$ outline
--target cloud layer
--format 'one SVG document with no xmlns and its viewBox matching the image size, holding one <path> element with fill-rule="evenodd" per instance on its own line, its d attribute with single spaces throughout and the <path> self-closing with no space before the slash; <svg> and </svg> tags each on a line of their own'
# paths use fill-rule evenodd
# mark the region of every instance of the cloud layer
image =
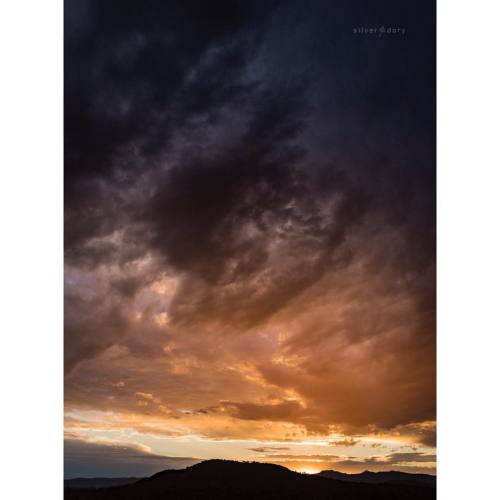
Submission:
<svg viewBox="0 0 500 500">
<path fill-rule="evenodd" d="M 64 456 L 65 477 L 145 477 L 166 469 L 181 469 L 197 463 L 196 459 L 184 457 L 171 457 L 156 455 L 143 446 L 131 444 L 125 444 L 88 441 L 70 436 L 65 439 Z"/>
</svg>

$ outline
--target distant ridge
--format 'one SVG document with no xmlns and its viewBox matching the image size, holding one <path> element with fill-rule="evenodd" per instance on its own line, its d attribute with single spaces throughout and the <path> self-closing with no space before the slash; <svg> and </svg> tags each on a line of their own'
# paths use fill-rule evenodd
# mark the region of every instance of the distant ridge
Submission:
<svg viewBox="0 0 500 500">
<path fill-rule="evenodd" d="M 435 487 L 429 484 L 389 482 L 372 484 L 359 482 L 350 482 L 317 475 L 300 474 L 278 465 L 255 462 L 241 462 L 221 460 L 208 460 L 181 470 L 166 470 L 128 485 L 99 488 L 65 488 L 65 500 L 149 500 L 166 499 L 185 500 L 189 499 L 220 500 L 255 500 L 259 499 L 274 500 L 433 500 L 437 497 Z"/>
<path fill-rule="evenodd" d="M 64 484 L 65 488 L 102 488 L 114 486 L 119 486 L 134 483 L 143 478 L 133 477 L 105 478 L 81 478 L 65 479 Z"/>
<path fill-rule="evenodd" d="M 353 474 L 348 474 L 332 470 L 325 470 L 317 474 L 318 476 L 349 482 L 377 484 L 392 482 L 409 483 L 415 483 L 431 485 L 436 485 L 436 477 L 428 474 L 420 474 L 408 473 L 397 471 L 387 471 L 377 472 L 365 471 L 361 473 Z"/>
</svg>

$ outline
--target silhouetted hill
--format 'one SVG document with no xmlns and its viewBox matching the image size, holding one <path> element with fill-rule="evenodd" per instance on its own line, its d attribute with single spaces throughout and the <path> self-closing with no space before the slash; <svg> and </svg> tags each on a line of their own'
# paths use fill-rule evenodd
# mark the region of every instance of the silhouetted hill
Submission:
<svg viewBox="0 0 500 500">
<path fill-rule="evenodd" d="M 80 478 L 68 479 L 64 480 L 64 484 L 65 488 L 101 488 L 131 484 L 136 482 L 143 478 L 131 477 L 123 477 L 121 478 Z"/>
<path fill-rule="evenodd" d="M 351 482 L 376 484 L 381 483 L 396 482 L 410 484 L 416 483 L 436 486 L 436 477 L 428 474 L 413 474 L 396 471 L 380 472 L 374 472 L 366 471 L 356 474 L 348 474 L 332 470 L 326 470 L 318 473 L 318 476 L 339 480 Z"/>
<path fill-rule="evenodd" d="M 217 460 L 209 460 L 181 470 L 167 470 L 129 485 L 95 489 L 65 489 L 65 500 L 181 500 L 194 499 L 217 500 L 229 499 L 234 500 L 300 500 L 428 500 L 435 499 L 435 487 L 423 484 L 401 484 L 393 483 L 373 484 L 346 482 L 316 475 L 299 474 L 278 465 L 259 463 L 251 463 Z"/>
</svg>

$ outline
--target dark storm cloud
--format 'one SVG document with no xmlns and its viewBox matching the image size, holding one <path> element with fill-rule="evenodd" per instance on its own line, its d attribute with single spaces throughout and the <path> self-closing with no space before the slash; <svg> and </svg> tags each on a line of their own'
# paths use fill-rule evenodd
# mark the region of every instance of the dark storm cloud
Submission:
<svg viewBox="0 0 500 500">
<path fill-rule="evenodd" d="M 193 169 L 183 161 L 177 172 L 160 181 L 170 183 L 155 198 L 159 212 L 154 218 L 155 240 L 173 263 L 185 267 L 193 264 L 188 246 L 199 246 L 198 254 L 209 249 L 204 257 L 218 273 L 218 255 L 230 255 L 236 250 L 214 246 L 212 230 L 227 231 L 232 238 L 230 222 L 241 223 L 241 218 L 262 220 L 267 201 L 280 210 L 298 199 L 306 203 L 317 193 L 290 193 L 308 181 L 292 167 L 303 151 L 289 146 L 280 152 L 282 144 L 297 137 L 306 127 L 306 107 L 315 109 L 315 126 L 306 132 L 309 142 L 323 151 L 325 139 L 330 145 L 328 154 L 342 169 L 366 171 L 356 177 L 358 191 L 371 190 L 373 202 L 387 210 L 386 215 L 409 229 L 415 252 L 401 264 L 416 266 L 416 260 L 426 258 L 432 235 L 428 216 L 422 222 L 424 207 L 412 207 L 418 182 L 425 182 L 426 192 L 420 202 L 433 194 L 428 185 L 429 162 L 419 161 L 432 139 L 433 102 L 422 102 L 431 95 L 429 64 L 423 64 L 417 50 L 428 35 L 424 16 L 391 3 L 388 19 L 367 3 L 360 7 L 320 2 L 311 10 L 299 2 L 282 9 L 258 2 L 217 2 L 208 8 L 204 2 L 149 2 L 140 8 L 132 2 L 119 3 L 81 2 L 67 8 L 66 37 L 65 121 L 67 201 L 66 243 L 68 258 L 76 254 L 98 262 L 114 253 L 111 247 L 88 248 L 84 243 L 91 236 L 106 234 L 135 218 L 134 207 L 120 199 L 120 186 L 137 182 L 136 174 L 119 174 L 110 185 L 96 180 L 129 165 L 140 171 L 156 165 L 156 157 L 171 148 L 171 137 L 196 117 L 198 128 L 214 127 L 213 115 L 232 104 L 250 122 L 238 145 L 214 143 L 218 158 L 202 149 Z M 384 39 L 376 41 L 352 37 L 349 27 L 365 21 L 412 23 L 411 35 L 395 43 Z M 255 244 L 253 249 L 243 250 L 241 268 L 257 266 L 264 257 Z M 255 211 L 240 215 L 230 212 L 238 201 L 257 204 Z M 290 47 L 304 46 L 297 55 L 289 48 L 277 43 L 275 38 L 291 36 Z M 289 83 L 305 77 L 310 82 L 291 93 Z M 196 211 L 201 205 L 206 213 L 197 220 L 185 211 Z M 280 64 L 280 76 L 266 65 Z M 352 204 L 356 204 L 356 195 L 347 192 Z M 190 181 L 198 174 L 200 187 Z M 255 58 L 261 45 L 264 56 Z M 342 95 L 342 100 L 331 100 L 334 95 Z M 323 196 L 335 194 L 325 189 Z M 172 220 L 180 209 L 179 220 Z M 374 50 L 378 57 L 368 57 Z M 192 151 L 194 143 L 185 144 Z"/>
<path fill-rule="evenodd" d="M 156 155 L 164 151 L 173 135 L 186 127 L 207 127 L 225 104 L 245 95 L 254 83 L 243 78 L 243 72 L 256 47 L 267 20 L 274 9 L 274 2 L 257 2 L 221 1 L 214 3 L 195 1 L 101 2 L 79 1 L 66 4 L 65 37 L 65 157 L 66 248 L 71 252 L 92 236 L 106 234 L 119 224 L 124 203 L 104 180 L 117 171 L 122 173 L 111 182 L 115 188 L 134 179 L 138 169 L 147 162 L 150 167 Z M 124 173 L 132 168 L 133 174 Z"/>
<path fill-rule="evenodd" d="M 290 143 L 301 133 L 305 114 L 301 85 L 282 93 L 268 92 L 256 97 L 246 126 L 236 143 L 222 150 L 188 158 L 171 169 L 162 180 L 153 199 L 149 215 L 153 236 L 152 246 L 175 268 L 189 274 L 174 301 L 171 313 L 173 320 L 196 322 L 200 316 L 206 319 L 223 315 L 225 321 L 248 327 L 259 323 L 286 304 L 290 299 L 319 279 L 325 272 L 345 263 L 350 254 L 341 248 L 347 234 L 361 219 L 370 205 L 367 194 L 351 185 L 344 173 L 330 166 L 318 165 L 301 166 L 306 152 Z M 276 256 L 276 248 L 282 253 Z"/>
<path fill-rule="evenodd" d="M 190 118 L 207 112 L 229 100 L 242 89 L 239 77 L 264 21 L 275 3 L 220 1 L 210 4 L 198 1 L 148 1 L 139 3 L 131 1 L 103 2 L 91 1 L 71 3 L 66 6 L 65 75 L 65 113 L 66 177 L 69 183 L 76 176 L 96 175 L 101 177 L 110 168 L 112 157 L 122 149 L 134 148 L 136 152 L 153 152 L 169 139 L 173 127 L 182 127 Z"/>
<path fill-rule="evenodd" d="M 231 123 L 237 127 L 238 118 L 249 123 L 236 146 L 218 138 L 211 149 L 201 148 L 198 154 L 158 181 L 166 186 L 154 196 L 156 211 L 146 211 L 153 219 L 154 243 L 181 270 L 205 267 L 219 273 L 230 258 L 241 249 L 239 271 L 255 269 L 266 255 L 256 242 L 251 249 L 240 242 L 215 244 L 214 239 L 233 239 L 232 226 L 250 220 L 262 225 L 263 213 L 274 213 L 283 221 L 292 208 L 307 213 L 312 197 L 333 195 L 344 186 L 320 189 L 319 183 L 308 192 L 308 177 L 294 167 L 304 150 L 288 143 L 304 131 L 310 145 L 331 158 L 327 170 L 347 170 L 356 176 L 357 192 L 345 192 L 352 208 L 364 202 L 368 190 L 373 204 L 385 210 L 385 217 L 404 226 L 415 252 L 401 254 L 401 265 L 413 267 L 432 253 L 432 216 L 425 201 L 433 195 L 429 180 L 429 162 L 421 161 L 423 155 L 432 156 L 433 118 L 432 98 L 432 64 L 423 64 L 417 48 L 428 38 L 426 16 L 391 3 L 386 18 L 369 4 L 350 7 L 342 3 L 319 2 L 313 10 L 298 2 L 285 8 L 258 2 L 217 2 L 208 9 L 203 2 L 150 2 L 139 8 L 133 3 L 80 2 L 67 9 L 66 36 L 66 85 L 65 120 L 67 200 L 66 246 L 68 258 L 78 257 L 97 262 L 114 255 L 111 245 L 89 248 L 86 244 L 91 236 L 108 234 L 138 216 L 136 207 L 124 201 L 120 188 L 137 182 L 136 174 L 122 173 L 127 164 L 144 171 L 157 165 L 157 156 L 172 149 L 171 137 L 188 125 L 215 128 L 213 115 L 232 105 L 237 111 Z M 397 41 L 352 38 L 351 27 L 369 19 L 371 23 L 386 22 L 412 23 L 411 35 Z M 121 169 L 110 185 L 96 180 Z M 307 168 L 314 169 L 326 162 L 316 160 L 314 152 Z M 315 126 L 311 128 L 306 111 L 313 109 Z M 289 82 L 308 80 L 291 92 Z M 418 187 L 425 187 L 425 195 L 414 201 Z M 290 37 L 290 48 L 276 42 Z M 344 227 L 329 237 L 341 239 Z M 276 62 L 280 67 L 280 74 L 268 66 Z M 189 140 L 186 147 L 193 151 L 197 146 Z M 199 254 L 205 262 L 193 262 Z M 194 214 L 202 206 L 205 214 Z M 253 211 L 244 204 L 254 203 Z"/>
</svg>

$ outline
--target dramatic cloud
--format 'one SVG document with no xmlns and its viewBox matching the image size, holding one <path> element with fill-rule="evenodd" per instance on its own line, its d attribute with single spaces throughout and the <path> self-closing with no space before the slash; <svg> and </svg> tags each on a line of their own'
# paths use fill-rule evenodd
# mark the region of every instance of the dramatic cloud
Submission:
<svg viewBox="0 0 500 500">
<path fill-rule="evenodd" d="M 433 8 L 390 2 L 382 9 L 371 2 L 336 3 L 219 1 L 209 6 L 197 1 L 107 2 L 77 0 L 66 5 L 65 92 L 65 396 L 68 431 L 83 433 L 86 439 L 109 438 L 123 432 L 141 442 L 168 443 L 192 456 L 246 457 L 249 452 L 273 455 L 294 443 L 319 448 L 290 455 L 334 457 L 345 470 L 365 462 L 368 446 L 383 446 L 384 460 L 364 463 L 364 467 L 417 466 L 396 456 L 406 446 L 417 447 L 415 458 L 435 447 L 435 148 Z M 359 24 L 405 26 L 406 36 L 370 38 L 352 33 Z M 235 453 L 223 443 L 252 440 Z M 337 449 L 344 447 L 352 449 L 355 465 Z"/>
</svg>

